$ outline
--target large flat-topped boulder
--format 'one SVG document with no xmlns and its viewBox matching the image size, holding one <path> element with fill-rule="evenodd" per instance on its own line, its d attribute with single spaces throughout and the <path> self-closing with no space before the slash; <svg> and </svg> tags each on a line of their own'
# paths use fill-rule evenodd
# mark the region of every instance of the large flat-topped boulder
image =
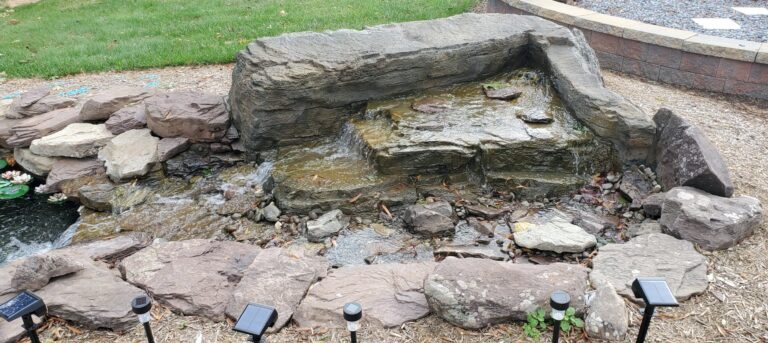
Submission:
<svg viewBox="0 0 768 343">
<path fill-rule="evenodd" d="M 565 107 L 575 109 L 575 115 L 599 136 L 610 140 L 624 159 L 645 159 L 654 135 L 654 124 L 636 107 L 604 87 L 593 55 L 582 53 L 587 47 L 581 36 L 576 36 L 566 28 L 536 17 L 495 14 L 465 14 L 444 19 L 377 26 L 362 31 L 348 30 L 320 33 L 296 33 L 257 40 L 239 53 L 229 100 L 232 114 L 246 148 L 255 153 L 285 145 L 296 144 L 336 134 L 351 115 L 363 109 L 367 101 L 387 98 L 458 83 L 488 78 L 508 69 L 530 63 L 528 51 L 541 52 L 539 64 L 548 65 L 555 77 L 567 79 L 554 84 L 565 100 Z M 454 154 L 461 159 L 461 150 Z"/>
<path fill-rule="evenodd" d="M 10 135 L 6 141 L 6 145 L 13 148 L 22 147 L 28 147 L 32 141 L 62 130 L 70 124 L 80 122 L 78 114 L 80 109 L 74 108 L 63 108 L 40 115 L 22 120 L 13 126 L 10 130 Z"/>
</svg>

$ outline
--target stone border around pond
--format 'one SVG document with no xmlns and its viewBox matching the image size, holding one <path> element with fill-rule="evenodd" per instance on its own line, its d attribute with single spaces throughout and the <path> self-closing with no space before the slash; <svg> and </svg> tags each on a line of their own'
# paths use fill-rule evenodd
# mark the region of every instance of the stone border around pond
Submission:
<svg viewBox="0 0 768 343">
<path fill-rule="evenodd" d="M 604 14 L 550 0 L 489 0 L 485 12 L 534 15 L 582 30 L 590 45 L 596 52 L 602 68 L 636 75 L 655 81 L 696 89 L 768 99 L 768 43 L 763 43 L 712 36 L 654 25 Z"/>
</svg>

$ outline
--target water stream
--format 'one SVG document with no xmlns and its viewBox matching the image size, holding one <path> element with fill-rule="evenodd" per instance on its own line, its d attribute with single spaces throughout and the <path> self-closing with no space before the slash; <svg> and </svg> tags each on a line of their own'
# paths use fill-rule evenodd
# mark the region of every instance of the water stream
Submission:
<svg viewBox="0 0 768 343">
<path fill-rule="evenodd" d="M 58 204 L 47 203 L 48 195 L 40 195 L 31 191 L 23 197 L 11 200 L 0 200 L 0 265 L 21 257 L 53 249 L 67 245 L 75 231 L 76 225 L 79 215 L 77 211 L 78 205 L 72 202 L 66 202 Z M 29 187 L 33 189 L 40 183 L 34 182 Z"/>
</svg>

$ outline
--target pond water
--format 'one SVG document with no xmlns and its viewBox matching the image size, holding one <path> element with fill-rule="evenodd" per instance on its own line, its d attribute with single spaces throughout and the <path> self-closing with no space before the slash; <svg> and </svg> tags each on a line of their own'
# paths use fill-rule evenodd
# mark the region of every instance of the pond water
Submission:
<svg viewBox="0 0 768 343">
<path fill-rule="evenodd" d="M 78 220 L 77 204 L 69 201 L 58 204 L 47 203 L 48 195 L 36 194 L 31 190 L 25 196 L 10 200 L 0 200 L 0 265 L 21 257 L 48 250 L 66 245 L 74 232 L 74 223 Z M 30 184 L 30 190 L 40 184 L 37 180 Z"/>
</svg>

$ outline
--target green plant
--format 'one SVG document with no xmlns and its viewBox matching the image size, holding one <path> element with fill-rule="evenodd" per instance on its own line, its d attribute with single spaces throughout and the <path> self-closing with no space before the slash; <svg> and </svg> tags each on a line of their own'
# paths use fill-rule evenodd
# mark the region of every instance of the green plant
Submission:
<svg viewBox="0 0 768 343">
<path fill-rule="evenodd" d="M 546 330 L 547 327 L 544 309 L 539 308 L 534 311 L 527 314 L 527 321 L 524 325 L 523 328 L 525 335 L 531 338 L 538 339 L 541 335 L 541 331 Z"/>
<path fill-rule="evenodd" d="M 573 307 L 569 307 L 566 311 L 565 315 L 563 319 L 560 323 L 560 329 L 564 332 L 569 332 L 574 326 L 578 328 L 583 328 L 584 324 L 583 320 L 575 316 L 576 311 Z"/>
<path fill-rule="evenodd" d="M 546 331 L 548 326 L 545 309 L 539 308 L 534 311 L 527 314 L 527 321 L 523 326 L 523 330 L 526 336 L 537 340 L 541 335 L 541 331 Z M 584 322 L 579 318 L 575 316 L 576 311 L 573 307 L 569 307 L 566 311 L 564 318 L 560 323 L 560 330 L 564 332 L 570 332 L 573 327 L 582 328 L 584 327 Z"/>
</svg>

